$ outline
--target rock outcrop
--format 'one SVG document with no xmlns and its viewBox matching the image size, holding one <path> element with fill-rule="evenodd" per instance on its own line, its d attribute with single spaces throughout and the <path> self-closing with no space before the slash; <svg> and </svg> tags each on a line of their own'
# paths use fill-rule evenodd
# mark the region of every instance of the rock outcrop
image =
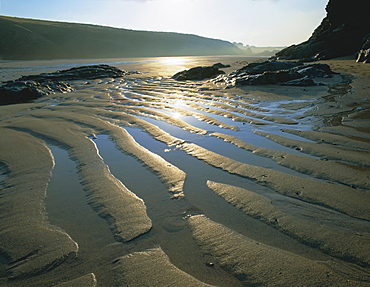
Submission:
<svg viewBox="0 0 370 287">
<path fill-rule="evenodd" d="M 226 73 L 218 68 L 222 67 L 227 67 L 227 66 L 220 63 L 218 63 L 211 66 L 204 66 L 196 67 L 176 73 L 172 78 L 179 81 L 190 80 L 202 80 L 212 78 L 221 74 L 225 74 Z"/>
<path fill-rule="evenodd" d="M 73 91 L 72 87 L 67 81 L 88 79 L 109 78 L 115 78 L 124 76 L 126 72 L 114 67 L 107 65 L 93 65 L 91 66 L 85 66 L 73 68 L 52 73 L 45 73 L 38 75 L 24 76 L 16 80 L 6 82 L 0 86 L 0 105 L 28 102 L 49 94 L 57 92 L 65 93 Z"/>
<path fill-rule="evenodd" d="M 362 49 L 359 61 L 365 62 L 364 57 L 368 59 L 369 55 L 369 48 L 362 48 L 364 44 L 364 39 L 370 32 L 370 22 L 369 11 L 370 5 L 368 0 L 358 0 L 354 1 L 342 0 L 329 0 L 326 7 L 327 15 L 323 20 L 318 28 L 314 31 L 312 35 L 307 41 L 297 45 L 293 45 L 284 49 L 276 54 L 276 59 L 300 59 L 305 61 L 322 60 L 345 56 L 354 55 Z"/>
<path fill-rule="evenodd" d="M 257 85 L 261 85 L 276 84 L 294 86 L 314 86 L 319 85 L 312 78 L 327 78 L 332 77 L 332 72 L 329 66 L 325 64 L 311 64 L 305 65 L 301 62 L 290 62 L 268 61 L 259 63 L 251 63 L 240 69 L 227 75 L 221 75 L 212 81 L 215 83 L 224 82 L 230 86 Z"/>
<path fill-rule="evenodd" d="M 360 50 L 358 55 L 357 62 L 370 63 L 370 34 L 368 34 L 365 38 L 361 50 Z"/>
</svg>

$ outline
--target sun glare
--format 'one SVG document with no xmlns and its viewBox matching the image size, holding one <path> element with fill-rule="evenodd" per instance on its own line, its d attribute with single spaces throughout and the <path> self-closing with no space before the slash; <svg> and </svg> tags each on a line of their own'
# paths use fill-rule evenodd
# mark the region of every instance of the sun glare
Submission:
<svg viewBox="0 0 370 287">
<path fill-rule="evenodd" d="M 189 59 L 185 57 L 166 57 L 162 59 L 161 58 L 161 63 L 165 64 L 166 65 L 182 65 L 189 61 Z"/>
<path fill-rule="evenodd" d="M 179 99 L 174 100 L 171 104 L 174 106 L 174 110 L 171 112 L 171 116 L 175 119 L 178 119 L 182 116 L 180 112 L 178 112 L 178 108 L 179 109 L 183 108 L 186 104 L 181 100 Z"/>
<path fill-rule="evenodd" d="M 181 114 L 177 112 L 173 112 L 172 115 L 173 118 L 178 119 L 181 117 Z"/>
<path fill-rule="evenodd" d="M 183 106 L 186 104 L 181 100 L 176 100 L 174 103 L 175 106 L 180 107 L 178 106 Z"/>
</svg>

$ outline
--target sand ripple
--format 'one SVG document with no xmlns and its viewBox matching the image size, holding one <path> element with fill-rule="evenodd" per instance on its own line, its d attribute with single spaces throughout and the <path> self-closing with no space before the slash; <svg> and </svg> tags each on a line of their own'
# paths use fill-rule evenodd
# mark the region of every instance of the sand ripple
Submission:
<svg viewBox="0 0 370 287">
<path fill-rule="evenodd" d="M 115 267 L 115 271 L 117 274 L 117 284 L 120 286 L 156 286 L 160 287 L 165 286 L 189 286 L 200 287 L 213 286 L 201 282 L 175 267 L 163 251 L 159 248 L 157 248 L 148 250 L 127 255 L 118 259 Z"/>
<path fill-rule="evenodd" d="M 8 270 L 11 278 L 30 276 L 42 272 L 60 264 L 69 257 L 75 257 L 78 250 L 78 245 L 68 234 L 48 224 L 43 203 L 47 184 L 50 178 L 53 165 L 53 159 L 50 151 L 43 142 L 25 133 L 4 129 L 0 138 L 0 149 L 8 152 L 1 152 L 0 161 L 5 164 L 9 174 L 4 181 L 4 187 L 1 191 L 0 200 L 1 209 L 0 234 L 0 243 L 2 252 L 6 254 L 9 261 L 9 266 Z M 22 142 L 22 149 L 18 149 L 18 142 Z"/>
<path fill-rule="evenodd" d="M 196 240 L 197 240 L 205 252 L 209 252 L 215 256 L 220 264 L 230 271 L 238 278 L 246 284 L 252 284 L 266 286 L 352 286 L 370 286 L 366 283 L 354 282 L 346 280 L 339 274 L 334 273 L 331 269 L 326 267 L 325 264 L 304 258 L 286 251 L 274 248 L 255 241 L 240 234 L 207 218 L 203 215 L 191 217 L 189 222 Z"/>
<path fill-rule="evenodd" d="M 0 106 L 0 195 L 0 283 L 9 286 L 239 286 L 251 285 L 272 286 L 369 286 L 370 246 L 370 150 L 368 129 L 361 120 L 368 117 L 367 110 L 352 108 L 349 103 L 345 110 L 346 119 L 338 106 L 327 114 L 328 86 L 313 87 L 308 90 L 297 87 L 270 87 L 230 89 L 208 82 L 184 82 L 172 80 L 169 76 L 160 77 L 152 61 L 132 67 L 145 73 L 128 75 L 123 78 L 72 82 L 75 91 L 64 94 L 52 94 L 33 103 Z M 89 218 L 83 237 L 76 222 L 60 221 L 61 227 L 51 225 L 56 218 L 48 217 L 48 208 L 57 208 L 59 216 L 70 199 L 45 208 L 45 198 L 55 162 L 48 146 L 56 146 L 67 151 L 70 159 L 74 161 L 87 203 L 107 226 L 107 231 L 98 225 L 92 215 L 80 214 Z M 103 150 L 97 141 L 102 137 L 107 138 L 110 150 Z M 331 86 L 340 83 L 341 77 L 336 75 L 326 83 Z M 73 230 L 76 240 L 63 229 Z M 335 94 L 330 94 L 330 101 L 337 98 Z"/>
</svg>

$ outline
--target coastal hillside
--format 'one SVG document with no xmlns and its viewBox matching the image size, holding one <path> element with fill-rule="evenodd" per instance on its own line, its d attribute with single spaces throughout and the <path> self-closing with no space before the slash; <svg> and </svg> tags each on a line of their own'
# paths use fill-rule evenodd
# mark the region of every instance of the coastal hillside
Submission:
<svg viewBox="0 0 370 287">
<path fill-rule="evenodd" d="M 103 58 L 126 57 L 171 56 L 221 55 L 234 55 L 243 53 L 240 49 L 230 42 L 202 37 L 196 35 L 162 32 L 139 31 L 85 24 L 58 22 L 0 16 L 0 59 L 7 60 L 56 59 L 77 58 Z"/>
</svg>

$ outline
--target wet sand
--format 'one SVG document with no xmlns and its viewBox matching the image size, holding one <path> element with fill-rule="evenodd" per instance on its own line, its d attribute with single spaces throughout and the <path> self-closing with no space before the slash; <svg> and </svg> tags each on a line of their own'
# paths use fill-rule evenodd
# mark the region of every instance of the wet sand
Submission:
<svg viewBox="0 0 370 287">
<path fill-rule="evenodd" d="M 70 82 L 75 91 L 66 94 L 56 93 L 29 103 L 0 106 L 0 169 L 1 175 L 0 215 L 0 285 L 5 286 L 315 286 L 370 286 L 370 133 L 370 66 L 345 59 L 326 61 L 337 74 L 332 79 L 317 79 L 327 85 L 314 87 L 254 86 L 227 89 L 224 85 L 205 81 L 183 82 L 170 79 L 175 73 L 192 67 L 220 62 L 232 65 L 224 71 L 229 73 L 257 59 L 245 57 L 174 57 L 164 58 L 0 62 L 0 81 L 10 80 L 25 75 L 49 72 L 92 63 L 107 63 L 127 71 L 136 70 L 141 74 L 131 74 L 121 78 Z"/>
</svg>

